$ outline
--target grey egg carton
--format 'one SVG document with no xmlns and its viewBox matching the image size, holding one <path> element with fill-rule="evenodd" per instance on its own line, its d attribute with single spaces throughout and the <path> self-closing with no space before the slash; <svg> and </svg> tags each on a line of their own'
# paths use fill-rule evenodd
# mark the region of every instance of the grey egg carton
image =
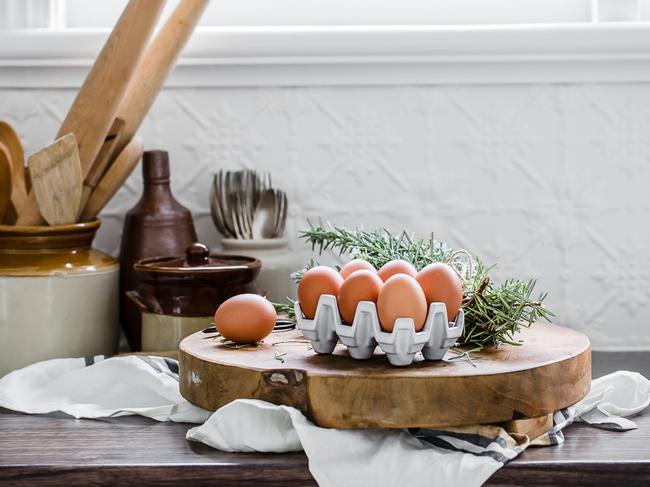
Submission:
<svg viewBox="0 0 650 487">
<path fill-rule="evenodd" d="M 454 345 L 463 332 L 464 324 L 464 313 L 461 308 L 453 323 L 448 321 L 445 303 L 430 303 L 424 327 L 420 332 L 415 332 L 413 318 L 399 318 L 395 321 L 393 330 L 389 332 L 383 331 L 380 326 L 375 303 L 367 301 L 359 302 L 351 325 L 343 324 L 339 311 L 336 296 L 325 294 L 320 296 L 314 319 L 305 319 L 298 301 L 294 304 L 297 326 L 310 342 L 314 351 L 320 354 L 332 354 L 339 340 L 347 347 L 351 357 L 355 359 L 370 359 L 378 345 L 385 354 L 388 360 L 393 366 L 408 366 L 413 362 L 416 354 L 421 352 L 425 360 L 441 360 L 449 348 Z"/>
</svg>

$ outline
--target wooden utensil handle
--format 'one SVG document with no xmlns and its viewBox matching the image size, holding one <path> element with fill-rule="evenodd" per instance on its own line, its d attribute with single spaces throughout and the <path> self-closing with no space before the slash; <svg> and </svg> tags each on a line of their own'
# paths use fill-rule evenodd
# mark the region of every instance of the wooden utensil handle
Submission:
<svg viewBox="0 0 650 487">
<path fill-rule="evenodd" d="M 16 221 L 16 225 L 21 226 L 25 226 L 42 225 L 45 221 L 40 213 L 34 192 L 32 190 L 26 197 L 20 208 L 16 208 L 18 215 Z"/>
<path fill-rule="evenodd" d="M 81 221 L 88 221 L 94 219 L 126 180 L 133 170 L 142 156 L 144 145 L 142 138 L 136 136 L 122 151 L 110 166 L 106 174 L 102 177 L 97 186 L 90 196 L 81 216 Z"/>
<path fill-rule="evenodd" d="M 118 107 L 121 102 L 131 77 L 140 59 L 165 4 L 165 0 L 130 0 L 101 51 L 78 93 L 58 133 L 57 138 L 72 131 L 77 138 L 83 176 L 87 175 L 97 156 L 114 119 Z"/>
<path fill-rule="evenodd" d="M 92 192 L 101 178 L 105 173 L 111 161 L 118 139 L 120 133 L 124 125 L 124 121 L 120 118 L 116 118 L 109 131 L 97 157 L 84 181 L 81 202 L 79 212 L 82 212 Z"/>
<path fill-rule="evenodd" d="M 177 59 L 186 44 L 210 0 L 182 0 L 171 15 L 146 51 L 140 64 L 134 74 L 127 91 L 117 112 L 117 116 L 126 122 L 119 139 L 116 149 L 118 153 L 127 145 L 137 131 L 155 100 Z"/>
</svg>

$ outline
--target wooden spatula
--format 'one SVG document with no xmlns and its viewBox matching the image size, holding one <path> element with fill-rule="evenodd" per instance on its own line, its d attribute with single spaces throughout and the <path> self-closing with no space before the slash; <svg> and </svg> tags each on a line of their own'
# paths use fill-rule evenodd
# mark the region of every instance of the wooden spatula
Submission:
<svg viewBox="0 0 650 487">
<path fill-rule="evenodd" d="M 112 163 L 106 173 L 99 182 L 89 198 L 87 203 L 81 216 L 81 221 L 88 221 L 93 220 L 110 200 L 126 180 L 133 170 L 142 156 L 144 145 L 142 138 L 136 136 L 122 151 Z"/>
<path fill-rule="evenodd" d="M 57 140 L 52 144 L 29 156 L 28 163 L 33 190 L 41 214 L 47 223 L 51 225 L 58 225 L 75 223 L 77 214 L 81 199 L 83 181 L 78 148 L 75 136 L 71 133 Z"/>
</svg>

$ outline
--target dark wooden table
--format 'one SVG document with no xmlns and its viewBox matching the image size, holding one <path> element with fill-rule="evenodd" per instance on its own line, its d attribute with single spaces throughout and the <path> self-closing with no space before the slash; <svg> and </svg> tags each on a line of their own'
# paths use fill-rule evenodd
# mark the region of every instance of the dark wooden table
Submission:
<svg viewBox="0 0 650 487">
<path fill-rule="evenodd" d="M 0 485 L 54 485 L 58 486 L 77 485 L 185 485 L 234 486 L 316 486 L 308 468 L 307 458 L 302 454 L 236 454 L 220 452 L 203 445 L 186 441 L 185 434 L 190 425 L 157 422 L 143 418 L 128 417 L 105 420 L 75 420 L 61 414 L 29 416 L 0 409 Z M 565 430 L 566 442 L 558 447 L 530 448 L 495 474 L 486 485 L 519 486 L 544 485 L 623 485 L 635 487 L 650 484 L 650 410 L 635 418 L 639 429 L 623 433 L 610 432 L 575 424 Z M 607 354 L 610 358 L 594 357 L 598 375 L 612 369 L 604 364 L 608 360 L 618 368 L 626 368 L 647 373 L 650 354 L 625 354 L 628 358 Z"/>
</svg>

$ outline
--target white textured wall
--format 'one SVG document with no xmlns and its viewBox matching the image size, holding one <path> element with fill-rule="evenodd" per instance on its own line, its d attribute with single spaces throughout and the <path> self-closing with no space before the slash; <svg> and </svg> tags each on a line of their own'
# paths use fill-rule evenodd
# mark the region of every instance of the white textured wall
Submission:
<svg viewBox="0 0 650 487">
<path fill-rule="evenodd" d="M 352 225 L 405 227 L 421 235 L 435 230 L 437 237 L 499 263 L 500 275 L 534 277 L 550 293 L 548 304 L 556 312 L 559 323 L 585 330 L 596 348 L 650 348 L 650 93 L 648 84 L 605 84 L 601 85 L 539 85 L 218 89 L 174 89 L 163 92 L 142 130 L 148 148 L 163 148 L 171 153 L 174 191 L 179 200 L 193 210 L 200 238 L 211 246 L 218 240 L 209 215 L 207 196 L 211 174 L 218 168 L 248 167 L 271 171 L 276 185 L 287 190 L 291 201 L 289 231 L 294 233 L 311 217 Z M 15 124 L 30 152 L 52 138 L 72 99 L 73 91 L 0 90 L 0 115 Z M 135 203 L 140 191 L 140 174 L 134 175 L 105 211 L 97 246 L 115 253 L 119 243 L 122 215 Z M 296 241 L 293 246 L 308 255 L 308 248 Z"/>
</svg>

